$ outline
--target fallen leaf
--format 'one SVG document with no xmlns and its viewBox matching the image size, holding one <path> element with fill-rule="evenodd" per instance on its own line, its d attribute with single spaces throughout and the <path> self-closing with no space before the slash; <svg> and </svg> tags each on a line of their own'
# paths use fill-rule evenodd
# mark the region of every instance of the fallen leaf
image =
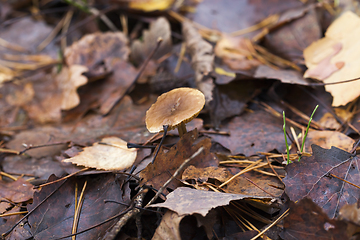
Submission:
<svg viewBox="0 0 360 240">
<path fill-rule="evenodd" d="M 264 111 L 260 110 L 250 113 L 247 112 L 240 117 L 234 117 L 225 125 L 220 128 L 223 131 L 229 131 L 230 136 L 219 135 L 215 134 L 211 135 L 213 141 L 217 142 L 231 151 L 232 154 L 244 154 L 248 156 L 255 154 L 258 152 L 268 152 L 276 149 L 280 152 L 285 151 L 284 136 L 282 130 L 282 123 L 281 119 L 276 118 Z"/>
<path fill-rule="evenodd" d="M 131 54 L 130 58 L 138 64 L 141 64 L 149 55 L 155 48 L 157 44 L 158 39 L 162 37 L 162 41 L 158 49 L 154 55 L 153 55 L 152 59 L 158 59 L 167 53 L 171 52 L 172 45 L 171 34 L 171 30 L 170 25 L 167 19 L 163 17 L 160 17 L 150 24 L 149 30 L 145 30 L 143 33 L 143 41 L 137 40 L 134 41 L 131 47 Z"/>
<path fill-rule="evenodd" d="M 4 233 L 7 231 L 17 223 L 23 216 L 23 215 L 12 215 L 5 217 L 1 217 L 0 220 L 0 232 Z M 14 208 L 7 212 L 5 213 L 12 213 L 19 212 L 21 211 L 20 207 L 14 207 Z M 11 236 L 15 235 L 13 232 Z M 8 238 L 11 239 L 17 239 L 15 238 Z M 29 237 L 31 237 L 30 235 Z M 19 237 L 18 239 L 20 239 Z"/>
<path fill-rule="evenodd" d="M 234 116 L 239 115 L 243 112 L 246 107 L 248 102 L 260 94 L 262 90 L 270 88 L 273 82 L 268 80 L 253 80 L 245 80 L 233 81 L 227 84 L 221 85 L 217 85 L 213 92 L 213 100 L 210 104 L 211 109 L 210 113 L 211 119 L 215 129 L 219 128 L 221 122 L 227 118 Z"/>
<path fill-rule="evenodd" d="M 152 239 L 153 240 L 171 239 L 176 240 L 180 240 L 183 238 L 181 238 L 179 226 L 181 221 L 184 217 L 185 216 L 180 216 L 175 212 L 171 211 L 167 211 L 162 218 L 160 224 L 157 228 Z"/>
<path fill-rule="evenodd" d="M 154 164 L 150 164 L 140 173 L 140 177 L 143 178 L 140 184 L 141 186 L 145 184 L 151 185 L 155 188 L 158 189 L 163 186 L 163 185 L 179 167 L 182 163 L 198 150 L 200 147 L 204 147 L 204 150 L 196 157 L 189 162 L 189 165 L 193 165 L 197 167 L 205 167 L 217 165 L 218 161 L 214 154 L 210 153 L 211 141 L 209 138 L 204 138 L 200 139 L 196 142 L 198 134 L 196 129 L 192 131 L 187 133 L 182 136 L 177 144 L 170 148 L 169 152 L 164 152 L 163 146 L 159 151 L 158 155 L 155 160 Z M 170 189 L 174 189 L 180 185 L 179 181 L 175 180 L 170 182 L 167 188 Z M 180 177 L 181 175 L 184 170 L 180 171 Z M 169 191 L 165 190 L 164 192 L 165 194 Z"/>
<path fill-rule="evenodd" d="M 185 39 L 186 47 L 188 51 L 191 56 L 191 61 L 192 67 L 195 72 L 195 82 L 200 91 L 204 93 L 207 104 L 213 99 L 212 92 L 214 88 L 214 84 L 212 79 L 209 74 L 213 71 L 213 68 L 215 56 L 212 45 L 205 41 L 198 32 L 191 22 L 185 21 L 182 24 L 182 31 Z"/>
<path fill-rule="evenodd" d="M 310 145 L 315 144 L 323 148 L 327 148 L 336 147 L 346 151 L 351 151 L 352 147 L 355 142 L 353 139 L 342 133 L 337 131 L 323 131 L 309 130 L 308 134 L 305 141 L 305 147 L 306 145 L 305 151 L 309 152 L 310 151 L 311 151 Z"/>
<path fill-rule="evenodd" d="M 111 59 L 116 58 L 127 62 L 130 51 L 127 38 L 122 32 L 104 32 L 106 33 L 96 32 L 98 33 L 88 34 L 82 37 L 81 39 L 65 49 L 64 57 L 66 62 L 68 66 L 75 65 L 82 65 L 88 67 L 89 71 L 94 71 L 101 63 L 107 59 Z M 112 67 L 106 71 L 113 71 Z M 101 70 L 101 68 L 96 70 Z"/>
<path fill-rule="evenodd" d="M 3 198 L 10 200 L 12 202 L 19 203 L 28 201 L 31 199 L 34 192 L 33 185 L 26 181 L 22 178 L 19 178 L 18 180 L 8 183 L 9 182 L 0 181 L 0 197 Z"/>
<path fill-rule="evenodd" d="M 77 88 L 87 83 L 87 79 L 85 76 L 81 75 L 89 69 L 85 66 L 79 65 L 72 65 L 67 68 L 66 66 L 62 66 L 62 70 L 57 76 L 56 74 L 55 80 L 57 85 L 61 90 L 62 97 L 61 106 L 61 110 L 67 110 L 71 109 L 75 107 L 80 103 L 80 99 L 77 93 Z"/>
<path fill-rule="evenodd" d="M 117 171 L 126 169 L 132 166 L 136 158 L 137 153 L 136 149 L 132 148 L 131 149 L 127 148 L 127 143 L 121 139 L 116 137 L 106 137 L 108 138 L 103 138 L 100 142 L 94 143 L 93 146 L 84 148 L 84 150 L 74 157 L 68 159 L 64 159 L 63 162 L 70 162 L 74 164 L 92 168 L 95 168 L 99 170 L 117 170 Z"/>
<path fill-rule="evenodd" d="M 304 5 L 300 2 L 295 0 L 283 1 L 269 1 L 265 0 L 255 1 L 234 2 L 230 0 L 224 0 L 221 5 L 217 0 L 208 0 L 200 2 L 197 6 L 196 11 L 192 19 L 193 21 L 202 25 L 209 29 L 214 29 L 224 33 L 231 33 L 240 30 L 246 29 L 260 22 L 267 17 L 273 14 L 279 13 L 299 7 Z M 252 31 L 242 35 L 246 37 L 251 37 L 261 32 L 260 31 Z"/>
<path fill-rule="evenodd" d="M 23 106 L 32 100 L 35 95 L 35 93 L 33 87 L 31 83 L 26 83 L 23 88 L 22 90 L 15 90 L 13 94 L 8 94 L 6 97 L 6 102 L 13 106 Z"/>
<path fill-rule="evenodd" d="M 298 203 L 290 202 L 290 209 L 289 214 L 284 220 L 284 229 L 280 236 L 284 239 L 306 239 L 310 240 L 327 239 L 348 239 L 349 237 L 347 234 L 347 224 L 342 221 L 330 219 L 324 211 L 309 198 L 303 198 Z"/>
<path fill-rule="evenodd" d="M 321 80 L 325 83 L 331 83 L 356 78 L 360 75 L 360 70 L 355 66 L 359 65 L 358 57 L 360 49 L 358 46 L 357 41 L 360 35 L 360 27 L 359 29 L 360 20 L 358 16 L 351 12 L 346 12 L 331 24 L 325 33 L 325 37 L 313 43 L 307 48 L 304 51 L 305 64 L 308 68 L 303 77 L 311 77 Z M 360 94 L 360 81 L 352 81 L 354 82 L 332 85 L 325 85 L 325 89 L 333 95 L 333 106 L 338 106 L 345 105 L 357 98 Z"/>
<path fill-rule="evenodd" d="M 240 194 L 245 195 L 252 196 L 253 198 L 262 197 L 274 197 L 272 196 L 280 197 L 283 193 L 283 186 L 276 177 L 270 177 L 263 174 L 251 172 L 252 173 L 246 173 L 234 179 L 227 184 L 222 189 L 228 193 Z M 233 175 L 230 171 L 225 168 L 210 167 L 204 168 L 197 168 L 193 166 L 189 166 L 184 172 L 182 176 L 182 180 L 192 180 L 196 184 L 192 184 L 196 189 L 203 190 L 208 190 L 207 186 L 203 186 L 208 180 L 209 178 L 217 180 L 220 183 L 214 185 L 219 185 L 224 182 L 233 177 Z"/>
<path fill-rule="evenodd" d="M 263 45 L 272 52 L 279 56 L 280 56 L 297 64 L 303 64 L 303 50 L 313 42 L 321 38 L 323 32 L 321 27 L 323 18 L 318 16 L 326 9 L 319 7 L 314 3 L 310 3 L 299 7 L 295 7 L 286 11 L 281 13 L 277 25 L 272 28 L 268 34 L 265 35 Z M 306 82 L 303 78 L 303 83 L 307 83 Z M 297 74 L 301 75 L 298 71 Z M 286 81 L 285 77 L 283 80 Z"/>
<path fill-rule="evenodd" d="M 44 187 L 38 192 L 34 194 L 34 199 L 33 204 L 27 206 L 28 211 L 33 210 L 40 203 L 42 204 L 30 215 L 28 219 L 34 239 L 51 239 L 58 238 L 71 234 L 72 230 L 75 206 L 75 195 L 75 185 L 77 184 L 79 189 L 78 196 L 86 180 L 88 185 L 85 190 L 83 203 L 80 214 L 77 232 L 84 230 L 102 222 L 126 209 L 126 206 L 117 203 L 107 202 L 103 200 L 111 200 L 128 204 L 130 203 L 130 191 L 127 184 L 123 191 L 121 187 L 125 179 L 120 179 L 111 173 L 81 177 L 73 177 L 64 181 L 61 181 Z M 108 228 L 117 220 L 115 219 L 107 223 L 101 225 L 77 236 L 77 239 L 95 239 L 103 236 Z M 41 202 L 46 197 L 55 191 L 52 196 L 42 203 Z M 52 181 L 57 180 L 56 176 L 51 176 L 48 181 Z"/>
<path fill-rule="evenodd" d="M 167 199 L 164 203 L 152 204 L 151 207 L 162 207 L 167 208 L 175 212 L 180 216 L 185 215 L 193 214 L 197 213 L 205 217 L 211 209 L 219 206 L 223 206 L 228 205 L 230 201 L 242 199 L 247 198 L 252 198 L 252 196 L 245 195 L 239 194 L 231 194 L 198 190 L 185 187 L 179 187 L 172 192 L 168 194 Z"/>
<path fill-rule="evenodd" d="M 214 51 L 217 57 L 221 58 L 223 62 L 229 66 L 233 70 L 243 70 L 247 71 L 258 66 L 262 64 L 261 62 L 253 58 L 249 48 L 249 44 L 246 42 L 250 42 L 250 40 L 243 37 L 233 37 L 229 35 L 223 34 L 221 39 L 217 42 Z"/>
<path fill-rule="evenodd" d="M 342 206 L 339 212 L 339 219 L 349 221 L 357 225 L 360 225 L 360 210 L 357 206 L 357 203 L 353 203 L 355 204 L 349 204 Z"/>
<path fill-rule="evenodd" d="M 279 80 L 283 83 L 287 83 L 299 85 L 308 85 L 309 83 L 302 75 L 301 73 L 295 70 L 289 69 L 275 69 L 265 65 L 261 65 L 256 68 L 254 75 L 254 78 L 258 78 L 275 79 Z"/>
<path fill-rule="evenodd" d="M 312 145 L 313 157 L 304 157 L 298 162 L 294 162 L 286 166 L 287 176 L 283 179 L 286 193 L 292 201 L 297 201 L 305 197 L 308 197 L 321 207 L 326 214 L 331 218 L 335 217 L 342 206 L 346 204 L 352 204 L 358 201 L 357 197 L 360 193 L 360 189 L 332 176 L 333 175 L 359 186 L 360 184 L 360 175 L 358 167 L 359 162 L 359 158 L 349 153 L 335 147 L 328 149 L 324 149 L 316 145 Z"/>
<path fill-rule="evenodd" d="M 59 161 L 57 161 L 51 156 L 35 158 L 36 157 L 30 157 L 22 155 L 23 156 L 8 156 L 3 159 L 2 163 L 2 167 L 3 171 L 7 172 L 11 172 L 11 173 L 20 175 L 25 174 L 32 176 L 38 180 L 46 181 L 50 175 L 55 174 L 59 176 L 63 176 L 64 174 L 68 173 L 66 167 L 65 169 L 64 164 Z"/>
</svg>

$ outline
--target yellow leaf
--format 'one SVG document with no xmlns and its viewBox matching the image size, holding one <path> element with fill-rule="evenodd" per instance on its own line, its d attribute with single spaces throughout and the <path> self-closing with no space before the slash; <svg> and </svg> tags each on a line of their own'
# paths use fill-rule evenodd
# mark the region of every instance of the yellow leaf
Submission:
<svg viewBox="0 0 360 240">
<path fill-rule="evenodd" d="M 129 3 L 129 7 L 133 9 L 140 10 L 147 12 L 155 11 L 158 10 L 158 11 L 162 11 L 166 10 L 171 7 L 174 1 L 175 0 L 133 0 Z"/>
<path fill-rule="evenodd" d="M 108 137 L 102 139 L 100 143 L 95 143 L 90 147 L 85 147 L 83 152 L 80 153 L 74 157 L 67 159 L 62 160 L 65 162 L 70 162 L 74 164 L 98 169 L 99 170 L 123 170 L 129 168 L 134 162 L 136 158 L 137 153 L 136 149 L 127 149 L 127 143 L 121 139 L 116 137 Z"/>
</svg>

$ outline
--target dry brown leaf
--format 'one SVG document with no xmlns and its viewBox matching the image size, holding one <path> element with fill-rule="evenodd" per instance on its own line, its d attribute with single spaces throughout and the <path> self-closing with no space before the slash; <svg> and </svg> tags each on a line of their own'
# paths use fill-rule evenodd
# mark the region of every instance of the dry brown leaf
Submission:
<svg viewBox="0 0 360 240">
<path fill-rule="evenodd" d="M 356 78 L 360 76 L 360 71 L 359 67 L 360 61 L 358 57 L 360 53 L 360 48 L 358 42 L 360 35 L 360 20 L 358 16 L 351 12 L 346 12 L 329 26 L 325 34 L 325 37 L 315 42 L 304 50 L 304 56 L 306 65 L 309 69 L 305 72 L 304 77 L 309 77 L 321 80 L 325 83 L 330 83 Z M 332 85 L 325 85 L 325 89 L 333 95 L 333 106 L 338 106 L 345 105 L 357 98 L 360 94 L 360 81 L 352 81 L 354 82 Z"/>
<path fill-rule="evenodd" d="M 70 162 L 74 164 L 98 169 L 99 170 L 123 170 L 130 167 L 134 162 L 136 158 L 137 153 L 136 149 L 127 149 L 127 143 L 121 139 L 116 137 L 108 137 L 102 139 L 101 142 L 95 143 L 90 147 L 86 147 L 83 152 L 76 156 L 62 161 L 66 162 Z"/>
<path fill-rule="evenodd" d="M 167 199 L 164 203 L 152 204 L 151 207 L 164 207 L 176 212 L 180 215 L 184 215 L 197 213 L 205 217 L 211 209 L 220 206 L 228 205 L 232 200 L 237 200 L 247 198 L 252 198 L 252 196 L 240 194 L 231 194 L 198 190 L 185 187 L 179 187 L 175 190 L 167 195 Z M 262 196 L 258 198 L 263 198 Z"/>
<path fill-rule="evenodd" d="M 340 132 L 334 131 L 323 131 L 309 130 L 305 143 L 305 151 L 309 152 L 312 150 L 311 149 L 310 145 L 315 144 L 323 148 L 330 148 L 333 146 L 337 147 L 346 151 L 351 151 L 353 145 L 355 141 L 351 138 Z"/>
<path fill-rule="evenodd" d="M 67 110 L 71 109 L 75 107 L 80 103 L 80 99 L 77 93 L 77 88 L 87 83 L 88 79 L 85 76 L 81 75 L 89 69 L 85 66 L 79 65 L 72 65 L 68 67 L 63 66 L 62 71 L 55 78 L 57 85 L 61 90 L 62 97 L 61 108 L 63 110 Z"/>
<path fill-rule="evenodd" d="M 161 36 L 162 41 L 158 49 L 152 58 L 157 59 L 161 57 L 167 53 L 171 51 L 172 44 L 171 37 L 171 30 L 170 25 L 167 19 L 162 16 L 155 21 L 150 24 L 149 30 L 145 30 L 143 33 L 143 41 L 135 40 L 131 47 L 131 53 L 130 58 L 138 64 L 141 64 L 145 59 L 155 48 L 158 40 Z"/>
<path fill-rule="evenodd" d="M 232 37 L 228 35 L 223 34 L 222 38 L 218 41 L 216 45 L 214 50 L 217 57 L 222 58 L 223 62 L 229 66 L 233 70 L 250 70 L 255 67 L 260 65 L 261 62 L 251 57 L 251 54 L 248 48 L 248 44 L 246 42 L 250 40 L 240 37 Z"/>
<path fill-rule="evenodd" d="M 212 93 L 214 86 L 212 79 L 209 75 L 214 69 L 214 60 L 215 56 L 212 45 L 207 42 L 203 39 L 191 22 L 185 21 L 181 24 L 183 24 L 183 33 L 185 40 L 186 46 L 191 56 L 191 60 L 192 66 L 195 72 L 195 81 L 198 88 L 205 94 L 206 103 L 208 103 L 213 99 Z"/>
<path fill-rule="evenodd" d="M 35 94 L 33 87 L 31 83 L 26 83 L 24 86 L 23 90 L 15 90 L 13 94 L 10 94 L 6 96 L 6 102 L 13 106 L 22 106 L 29 103 L 33 98 Z"/>
<path fill-rule="evenodd" d="M 153 240 L 161 240 L 166 239 L 181 240 L 181 238 L 179 226 L 181 221 L 184 217 L 185 216 L 180 216 L 175 212 L 171 211 L 167 211 L 164 216 L 163 216 L 161 221 L 160 224 L 156 230 L 152 239 Z"/>
</svg>

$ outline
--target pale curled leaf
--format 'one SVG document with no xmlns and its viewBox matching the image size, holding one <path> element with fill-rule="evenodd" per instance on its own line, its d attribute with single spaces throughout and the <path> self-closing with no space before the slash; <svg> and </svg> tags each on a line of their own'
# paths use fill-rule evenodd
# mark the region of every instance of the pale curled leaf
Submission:
<svg viewBox="0 0 360 240">
<path fill-rule="evenodd" d="M 123 170 L 130 167 L 134 162 L 136 158 L 137 153 L 136 149 L 127 149 L 127 143 L 121 139 L 116 137 L 108 137 L 102 139 L 100 143 L 94 143 L 93 146 L 84 148 L 83 152 L 76 156 L 62 161 L 66 162 L 70 162 L 74 164 L 103 170 Z"/>
<path fill-rule="evenodd" d="M 351 12 L 346 12 L 331 24 L 325 33 L 325 37 L 313 43 L 303 51 L 306 65 L 308 68 L 304 75 L 305 78 L 309 77 L 321 80 L 325 83 L 331 83 L 356 78 L 360 76 L 360 70 L 358 67 L 360 63 L 360 59 L 358 57 L 360 53 L 360 48 L 358 42 L 360 35 L 360 18 L 355 14 Z M 345 105 L 356 98 L 360 95 L 360 81 L 354 81 L 349 83 L 330 85 L 325 85 L 326 91 L 331 93 L 333 97 L 333 106 L 338 106 Z"/>
<path fill-rule="evenodd" d="M 81 86 L 86 84 L 88 80 L 86 76 L 81 75 L 89 69 L 85 66 L 79 65 L 72 65 L 69 67 L 63 67 L 63 68 L 59 75 L 56 76 L 56 81 L 59 87 L 62 91 L 62 95 L 61 110 L 67 110 L 71 109 L 75 107 L 80 103 L 80 99 L 77 93 L 77 88 Z"/>
<path fill-rule="evenodd" d="M 232 200 L 238 200 L 246 198 L 251 198 L 254 196 L 239 194 L 233 194 L 214 192 L 198 190 L 185 187 L 179 187 L 167 196 L 167 200 L 163 203 L 153 204 L 149 206 L 154 207 L 164 207 L 176 212 L 180 215 L 184 215 L 197 213 L 203 215 L 201 216 L 206 216 L 209 211 L 213 208 L 220 206 L 228 205 Z M 262 199 L 264 197 L 258 197 Z"/>
</svg>

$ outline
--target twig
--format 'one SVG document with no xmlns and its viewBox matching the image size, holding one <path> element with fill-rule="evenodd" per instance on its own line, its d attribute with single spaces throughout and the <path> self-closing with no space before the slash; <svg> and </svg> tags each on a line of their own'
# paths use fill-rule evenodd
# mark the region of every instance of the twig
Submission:
<svg viewBox="0 0 360 240">
<path fill-rule="evenodd" d="M 158 190 L 156 194 L 149 202 L 145 207 L 145 208 L 150 206 L 148 205 L 150 205 L 155 202 L 155 201 L 166 187 L 167 187 L 174 178 L 176 178 L 187 164 L 189 162 L 194 158 L 198 156 L 204 149 L 204 147 L 200 147 L 196 152 L 182 163 L 176 171 L 170 178 L 167 182 L 165 182 L 163 186 Z"/>
<path fill-rule="evenodd" d="M 134 200 L 134 204 L 135 208 L 133 208 L 121 217 L 120 219 L 114 226 L 103 238 L 103 240 L 110 240 L 115 239 L 116 235 L 120 232 L 121 228 L 128 222 L 128 220 L 140 213 L 140 209 L 142 205 L 144 197 L 147 191 L 146 190 L 146 189 L 141 188 L 138 194 L 135 198 Z"/>
<path fill-rule="evenodd" d="M 34 190 L 35 189 L 49 185 L 50 185 L 57 182 L 64 180 L 73 176 L 79 173 L 89 170 L 91 168 L 84 168 L 78 171 L 68 175 L 62 178 L 55 180 L 51 182 L 48 182 L 44 184 L 42 184 L 38 186 L 34 186 Z"/>
<path fill-rule="evenodd" d="M 25 153 L 27 151 L 33 149 L 44 147 L 52 146 L 56 145 L 60 145 L 69 143 L 69 141 L 65 141 L 67 142 L 62 142 L 47 144 L 40 145 L 34 146 L 25 146 L 27 147 L 23 150 L 19 152 L 19 155 L 21 155 Z"/>
</svg>

